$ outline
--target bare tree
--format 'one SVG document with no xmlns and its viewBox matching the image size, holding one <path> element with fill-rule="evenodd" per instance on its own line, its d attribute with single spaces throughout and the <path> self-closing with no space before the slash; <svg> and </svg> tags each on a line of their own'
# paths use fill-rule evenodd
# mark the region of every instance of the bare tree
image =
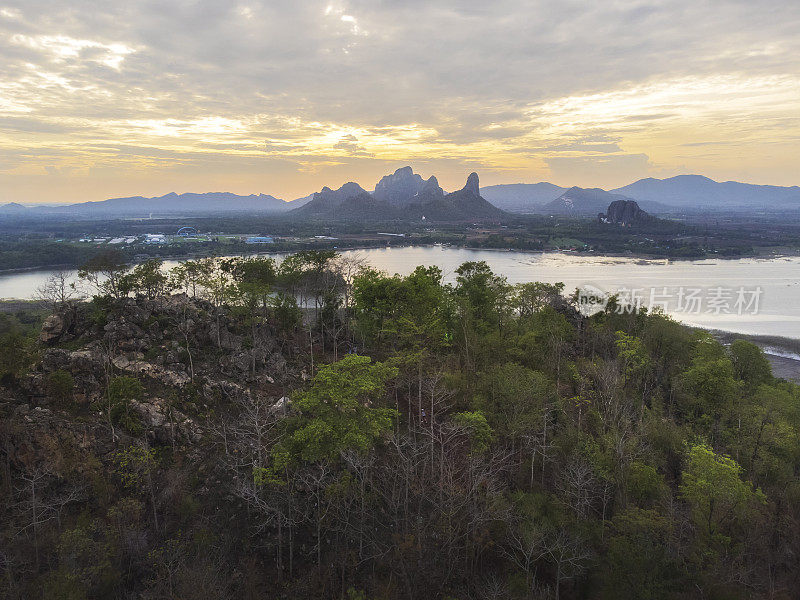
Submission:
<svg viewBox="0 0 800 600">
<path fill-rule="evenodd" d="M 293 539 L 297 514 L 292 497 L 294 493 L 294 481 L 288 478 L 284 485 L 276 486 L 265 480 L 262 474 L 268 466 L 270 449 L 278 439 L 276 425 L 286 413 L 285 403 L 272 403 L 266 397 L 248 392 L 232 399 L 238 411 L 235 419 L 226 419 L 217 423 L 210 423 L 207 428 L 214 433 L 223 448 L 226 467 L 234 472 L 233 493 L 247 504 L 255 517 L 254 524 L 258 533 L 271 529 L 276 530 L 275 562 L 280 577 L 284 569 L 284 547 L 288 545 L 290 577 L 293 569 Z"/>
<path fill-rule="evenodd" d="M 73 302 L 79 301 L 85 298 L 85 294 L 73 279 L 72 274 L 67 271 L 61 270 L 52 274 L 48 278 L 42 285 L 37 288 L 35 295 L 35 299 L 51 310 L 57 310 L 63 308 Z"/>
<path fill-rule="evenodd" d="M 581 574 L 587 567 L 591 554 L 584 541 L 563 528 L 553 529 L 533 524 L 525 529 L 520 522 L 517 526 L 509 528 L 506 545 L 500 549 L 501 553 L 526 573 L 531 596 L 536 597 L 537 591 L 542 591 L 536 579 L 538 572 L 538 562 L 543 560 L 551 564 L 555 572 L 555 591 L 554 596 L 556 600 L 560 598 L 561 582 L 569 580 Z"/>
<path fill-rule="evenodd" d="M 14 536 L 31 533 L 33 539 L 36 564 L 38 570 L 39 560 L 39 530 L 50 521 L 55 521 L 60 528 L 62 513 L 67 505 L 80 500 L 85 497 L 83 488 L 70 485 L 63 485 L 59 477 L 47 466 L 43 465 L 21 472 L 19 478 L 23 483 L 15 489 L 17 500 L 15 504 L 16 514 L 19 524 Z"/>
</svg>

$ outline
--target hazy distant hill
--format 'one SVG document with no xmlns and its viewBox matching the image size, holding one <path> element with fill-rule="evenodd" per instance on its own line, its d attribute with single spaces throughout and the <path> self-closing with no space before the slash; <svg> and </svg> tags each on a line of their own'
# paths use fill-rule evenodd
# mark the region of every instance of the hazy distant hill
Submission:
<svg viewBox="0 0 800 600">
<path fill-rule="evenodd" d="M 599 188 L 589 188 L 571 187 L 557 198 L 541 207 L 538 211 L 546 214 L 595 216 L 604 212 L 611 202 L 625 198 L 620 195 L 612 194 Z"/>
<path fill-rule="evenodd" d="M 11 202 L 0 206 L 0 214 L 11 215 L 21 215 L 26 213 L 30 209 L 20 204 L 15 202 Z"/>
<path fill-rule="evenodd" d="M 326 187 L 314 194 L 312 199 L 304 205 L 289 212 L 290 216 L 298 218 L 308 218 L 332 220 L 355 220 L 359 221 L 388 220 L 398 218 L 400 214 L 398 210 L 386 202 L 375 198 L 355 182 L 348 182 L 336 190 Z"/>
<path fill-rule="evenodd" d="M 522 183 L 487 186 L 482 188 L 481 195 L 496 207 L 509 212 L 534 212 L 541 207 L 557 198 L 568 189 L 546 182 L 531 184 Z"/>
<path fill-rule="evenodd" d="M 286 210 L 292 210 L 303 206 L 312 200 L 313 200 L 315 194 L 313 193 L 307 196 L 289 201 L 286 202 Z"/>
<path fill-rule="evenodd" d="M 595 217 L 599 214 L 604 212 L 611 203 L 620 200 L 631 200 L 631 198 L 620 194 L 608 192 L 599 188 L 588 188 L 572 187 L 557 198 L 541 207 L 537 212 L 545 214 L 558 215 L 591 216 Z M 643 201 L 639 203 L 648 211 L 652 213 L 671 212 L 671 208 L 660 203 Z"/>
<path fill-rule="evenodd" d="M 656 202 L 685 209 L 762 209 L 766 208 L 781 209 L 800 209 L 800 186 L 787 187 L 749 184 L 730 181 L 726 182 L 717 182 L 701 175 L 682 175 L 665 179 L 646 178 L 612 191 L 642 201 Z"/>
<path fill-rule="evenodd" d="M 163 196 L 150 198 L 139 196 L 119 198 L 60 206 L 52 206 L 42 205 L 30 208 L 14 209 L 15 214 L 22 216 L 56 216 L 61 215 L 84 218 L 110 218 L 136 216 L 161 216 L 217 214 L 234 212 L 245 213 L 275 213 L 284 212 L 290 209 L 289 204 L 273 196 L 262 194 L 254 194 L 242 196 L 227 192 L 189 193 L 178 194 L 173 192 Z"/>
<path fill-rule="evenodd" d="M 159 216 L 196 216 L 237 213 L 286 214 L 296 218 L 307 216 L 342 219 L 375 220 L 421 218 L 444 221 L 496 218 L 503 212 L 585 215 L 595 217 L 617 199 L 634 199 L 648 212 L 658 214 L 679 211 L 713 211 L 800 210 L 800 186 L 787 187 L 715 181 L 701 175 L 684 175 L 663 179 L 646 178 L 608 192 L 599 188 L 562 188 L 550 183 L 494 185 L 480 190 L 476 180 L 461 190 L 445 195 L 435 176 L 424 179 L 408 165 L 382 178 L 371 193 L 352 181 L 335 191 L 327 187 L 315 194 L 287 202 L 267 194 L 238 195 L 226 192 L 169 194 L 150 198 L 137 196 L 63 205 L 41 205 L 29 207 L 13 202 L 0 206 L 0 218 L 11 219 L 38 217 L 106 218 Z"/>
</svg>

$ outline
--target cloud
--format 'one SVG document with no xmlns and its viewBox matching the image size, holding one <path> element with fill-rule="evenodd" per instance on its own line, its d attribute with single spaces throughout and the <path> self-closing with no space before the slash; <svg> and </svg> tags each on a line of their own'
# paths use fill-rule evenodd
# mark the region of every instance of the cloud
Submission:
<svg viewBox="0 0 800 600">
<path fill-rule="evenodd" d="M 351 134 L 349 134 L 342 137 L 337 143 L 333 145 L 333 149 L 338 150 L 343 150 L 352 156 L 373 156 L 364 147 L 358 144 L 358 138 Z"/>
<path fill-rule="evenodd" d="M 766 0 L 757 4 L 731 0 L 640 2 L 457 1 L 326 0 L 309 2 L 158 0 L 6 0 L 0 10 L 0 152 L 25 149 L 12 170 L 22 176 L 54 164 L 49 152 L 57 150 L 65 170 L 57 192 L 67 195 L 81 189 L 80 178 L 114 164 L 106 176 L 118 186 L 117 195 L 131 195 L 146 177 L 159 180 L 173 158 L 181 167 L 182 184 L 197 189 L 214 183 L 204 166 L 243 164 L 254 171 L 238 185 L 289 197 L 319 188 L 334 167 L 355 169 L 346 179 L 359 179 L 394 164 L 438 165 L 447 185 L 464 185 L 455 167 L 480 169 L 483 182 L 558 177 L 567 182 L 599 177 L 620 185 L 646 171 L 689 168 L 732 179 L 739 168 L 787 184 L 795 177 L 788 159 L 766 157 L 796 155 L 800 116 L 800 4 L 792 0 Z M 19 201 L 37 200 L 34 186 L 12 179 L 4 182 L 25 195 Z M 714 162 L 691 150 L 703 143 L 719 155 Z M 268 174 L 259 167 L 267 160 L 290 166 Z M 110 154 L 114 144 L 139 151 Z"/>
</svg>

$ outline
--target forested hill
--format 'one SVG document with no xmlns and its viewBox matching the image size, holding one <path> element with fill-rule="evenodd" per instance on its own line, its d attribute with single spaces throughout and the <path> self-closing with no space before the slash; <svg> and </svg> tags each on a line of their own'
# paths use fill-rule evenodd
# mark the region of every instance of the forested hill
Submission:
<svg viewBox="0 0 800 600">
<path fill-rule="evenodd" d="M 86 302 L 56 278 L 42 294 L 54 310 L 40 329 L 25 313 L 0 319 L 0 502 L 0 582 L 5 598 L 80 598 L 615 599 L 793 598 L 800 583 L 800 388 L 774 379 L 760 349 L 741 340 L 727 347 L 660 314 L 631 313 L 612 300 L 590 318 L 582 315 L 560 285 L 534 283 L 512 286 L 481 262 L 463 263 L 453 285 L 445 285 L 438 267 L 419 267 L 408 276 L 388 276 L 331 252 L 304 252 L 276 264 L 271 258 L 188 261 L 167 274 L 155 260 L 131 268 L 107 256 L 85 266 L 83 274 L 96 293 Z"/>
</svg>

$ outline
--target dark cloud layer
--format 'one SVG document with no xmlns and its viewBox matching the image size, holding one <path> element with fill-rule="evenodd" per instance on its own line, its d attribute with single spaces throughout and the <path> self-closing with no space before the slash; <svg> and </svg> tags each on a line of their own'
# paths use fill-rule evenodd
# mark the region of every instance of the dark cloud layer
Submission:
<svg viewBox="0 0 800 600">
<path fill-rule="evenodd" d="M 0 184 L 26 202 L 46 197 L 48 190 L 90 189 L 81 179 L 103 172 L 97 195 L 147 192 L 130 186 L 204 189 L 225 183 L 238 191 L 262 191 L 289 196 L 311 191 L 326 177 L 365 178 L 409 161 L 442 174 L 445 185 L 455 185 L 465 168 L 478 165 L 490 180 L 556 178 L 562 183 L 618 184 L 653 171 L 686 168 L 734 175 L 740 160 L 766 157 L 747 172 L 788 184 L 790 164 L 765 159 L 797 148 L 800 66 L 800 4 L 794 0 L 742 1 L 738 0 L 584 1 L 307 1 L 107 0 L 0 0 L 0 158 Z M 713 162 L 684 156 L 691 144 L 711 143 L 722 155 Z M 730 152 L 732 138 L 745 146 Z"/>
</svg>

